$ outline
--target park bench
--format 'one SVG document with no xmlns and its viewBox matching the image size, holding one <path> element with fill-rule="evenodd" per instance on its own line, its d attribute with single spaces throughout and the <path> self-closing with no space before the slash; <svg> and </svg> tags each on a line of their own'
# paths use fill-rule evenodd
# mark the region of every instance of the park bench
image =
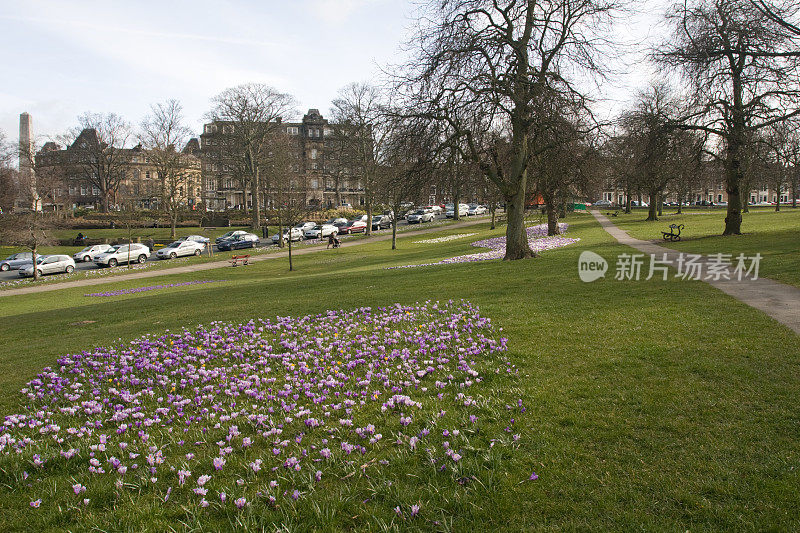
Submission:
<svg viewBox="0 0 800 533">
<path fill-rule="evenodd" d="M 682 230 L 684 227 L 683 223 L 679 225 L 675 224 L 671 224 L 669 227 L 671 231 L 667 232 L 662 231 L 662 235 L 664 240 L 673 242 L 682 240 L 680 236 Z"/>
<path fill-rule="evenodd" d="M 231 265 L 235 267 L 241 265 L 248 265 L 249 260 L 250 256 L 249 254 L 245 255 L 235 255 L 231 257 L 230 261 Z"/>
</svg>

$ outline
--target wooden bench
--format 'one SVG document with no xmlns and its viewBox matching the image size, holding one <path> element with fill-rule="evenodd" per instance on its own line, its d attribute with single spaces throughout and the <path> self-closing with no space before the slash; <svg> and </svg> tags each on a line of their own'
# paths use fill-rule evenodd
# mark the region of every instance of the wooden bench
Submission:
<svg viewBox="0 0 800 533">
<path fill-rule="evenodd" d="M 676 242 L 681 240 L 680 234 L 682 229 L 685 228 L 683 224 L 678 225 L 676 224 L 672 224 L 669 226 L 670 230 L 669 232 L 662 232 L 663 239 L 666 241 Z"/>
<path fill-rule="evenodd" d="M 233 267 L 239 266 L 240 265 L 245 266 L 243 265 L 248 265 L 250 255 L 233 255 L 229 261 Z"/>
</svg>

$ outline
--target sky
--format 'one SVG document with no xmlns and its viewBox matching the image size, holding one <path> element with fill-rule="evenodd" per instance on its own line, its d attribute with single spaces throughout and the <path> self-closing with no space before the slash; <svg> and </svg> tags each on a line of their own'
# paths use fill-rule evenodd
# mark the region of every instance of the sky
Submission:
<svg viewBox="0 0 800 533">
<path fill-rule="evenodd" d="M 135 126 L 148 114 L 150 104 L 176 98 L 182 102 L 188 125 L 199 134 L 212 97 L 228 87 L 250 82 L 264 83 L 295 96 L 298 102 L 298 118 L 310 108 L 317 108 L 326 116 L 339 88 L 354 81 L 376 81 L 385 65 L 400 64 L 405 58 L 402 47 L 415 23 L 414 0 L 164 0 L 158 1 L 0 0 L 0 53 L 2 60 L 0 83 L 0 128 L 11 141 L 17 138 L 20 112 L 31 113 L 37 140 L 57 136 L 76 126 L 82 112 L 115 112 Z M 647 0 L 636 3 L 636 10 L 619 17 L 613 40 L 626 46 L 621 58 L 614 60 L 615 82 L 605 82 L 596 90 L 599 108 L 608 115 L 620 109 L 656 74 L 644 59 L 647 44 L 661 31 L 655 23 L 667 0 Z"/>
</svg>

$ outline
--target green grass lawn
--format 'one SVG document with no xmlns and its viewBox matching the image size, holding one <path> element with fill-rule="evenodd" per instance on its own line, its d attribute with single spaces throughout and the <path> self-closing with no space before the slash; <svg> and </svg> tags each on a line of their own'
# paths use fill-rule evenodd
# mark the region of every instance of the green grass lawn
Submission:
<svg viewBox="0 0 800 533">
<path fill-rule="evenodd" d="M 609 220 L 634 237 L 645 240 L 658 240 L 663 244 L 660 231 L 668 231 L 669 224 L 685 224 L 681 241 L 665 245 L 680 251 L 707 254 L 721 253 L 737 255 L 741 253 L 751 257 L 759 252 L 762 256 L 759 275 L 800 287 L 800 209 L 783 206 L 778 213 L 772 208 L 751 208 L 751 212 L 743 214 L 742 235 L 734 236 L 723 236 L 725 209 L 689 210 L 680 215 L 675 214 L 673 209 L 665 209 L 664 214 L 658 222 L 646 222 L 647 211 L 639 210 L 627 215 L 621 212 Z"/>
<path fill-rule="evenodd" d="M 462 485 L 450 474 L 437 475 L 412 461 L 400 460 L 378 479 L 360 471 L 343 481 L 333 480 L 315 500 L 259 514 L 222 509 L 203 511 L 171 503 L 155 505 L 149 491 L 98 501 L 86 513 L 63 513 L 51 508 L 29 509 L 29 490 L 0 469 L 0 530 L 132 530 L 274 528 L 281 522 L 291 529 L 424 529 L 468 531 L 554 529 L 583 530 L 795 530 L 800 528 L 800 421 L 796 404 L 800 393 L 800 339 L 787 328 L 701 282 L 673 280 L 581 282 L 577 275 L 578 254 L 588 248 L 608 257 L 631 250 L 614 242 L 589 215 L 572 215 L 570 234 L 581 242 L 529 261 L 480 263 L 388 270 L 386 266 L 420 263 L 474 251 L 471 241 L 503 232 L 486 227 L 442 230 L 441 235 L 479 231 L 479 236 L 437 244 L 411 244 L 433 236 L 401 238 L 395 253 L 383 242 L 295 257 L 296 272 L 289 274 L 285 258 L 247 266 L 0 299 L 0 412 L 15 413 L 24 399 L 17 391 L 59 355 L 217 320 L 244 321 L 257 317 L 300 316 L 338 309 L 463 298 L 479 306 L 508 339 L 510 360 L 521 370 L 517 377 L 488 379 L 478 387 L 482 394 L 510 404 L 522 397 L 528 411 L 515 418 L 520 447 L 515 453 L 489 454 L 466 474 L 475 477 Z M 88 298 L 84 293 L 200 279 L 221 279 L 225 282 L 107 298 Z M 414 521 L 401 521 L 392 510 L 397 501 L 422 503 L 420 514 Z M 70 490 L 70 471 L 61 471 L 48 478 L 54 490 Z M 632 218 L 613 220 L 643 239 L 648 227 Z M 691 236 L 692 226 L 714 228 L 712 216 L 686 216 Z M 500 432 L 507 421 L 498 419 L 486 428 Z M 690 250 L 708 237 L 679 244 Z M 744 231 L 761 215 L 750 214 Z M 781 213 L 775 220 L 789 219 L 793 214 Z M 533 470 L 540 479 L 527 481 Z"/>
</svg>

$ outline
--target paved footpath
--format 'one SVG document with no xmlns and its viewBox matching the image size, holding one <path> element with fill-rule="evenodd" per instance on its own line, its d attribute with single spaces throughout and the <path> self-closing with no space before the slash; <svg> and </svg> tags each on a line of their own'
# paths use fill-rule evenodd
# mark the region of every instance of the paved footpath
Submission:
<svg viewBox="0 0 800 533">
<path fill-rule="evenodd" d="M 229 259 L 219 261 L 200 263 L 177 267 L 136 272 L 114 276 L 37 285 L 15 289 L 0 290 L 0 297 L 21 295 L 51 291 L 70 288 L 81 287 L 131 280 L 210 270 L 226 267 L 231 268 Z M 487 217 L 478 217 L 461 222 L 412 231 L 397 232 L 398 238 L 428 234 L 444 230 L 455 229 L 466 227 L 490 221 Z M 353 241 L 342 240 L 341 248 L 358 246 L 371 243 L 391 240 L 393 234 L 389 233 L 377 235 Z M 249 260 L 251 263 L 288 257 L 288 250 L 251 256 Z M 326 250 L 325 244 L 294 249 L 292 253 L 293 257 Z"/>
<path fill-rule="evenodd" d="M 800 288 L 763 278 L 754 279 L 745 278 L 741 280 L 703 280 L 707 283 L 746 304 L 762 311 L 777 321 L 800 334 Z M 614 225 L 607 217 L 595 210 L 589 210 L 606 231 L 619 242 L 629 246 L 647 255 L 654 254 L 658 260 L 666 254 L 666 259 L 675 265 L 681 252 L 676 251 L 654 243 L 634 238 Z M 700 262 L 708 263 L 707 255 Z"/>
</svg>

